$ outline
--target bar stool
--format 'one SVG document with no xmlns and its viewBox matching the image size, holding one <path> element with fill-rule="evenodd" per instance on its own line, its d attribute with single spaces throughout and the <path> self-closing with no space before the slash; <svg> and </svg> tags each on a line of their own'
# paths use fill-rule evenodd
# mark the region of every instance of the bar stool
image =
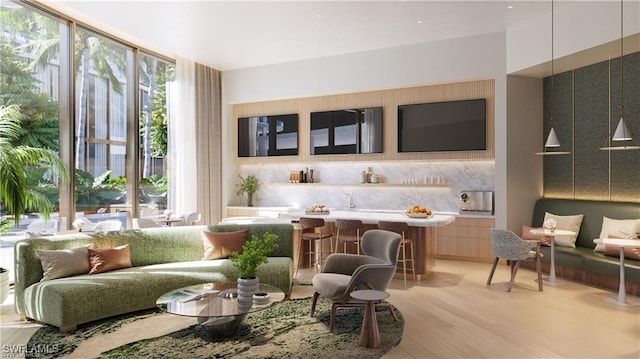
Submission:
<svg viewBox="0 0 640 359">
<path fill-rule="evenodd" d="M 402 263 L 403 274 L 404 284 L 406 289 L 407 285 L 406 282 L 407 276 L 407 270 L 410 270 L 413 274 L 413 280 L 416 280 L 415 266 L 415 262 L 414 260 L 415 256 L 414 252 L 413 239 L 406 238 L 404 234 L 408 232 L 409 227 L 406 222 L 380 221 L 378 223 L 378 228 L 381 229 L 397 233 L 402 235 L 401 247 L 400 247 L 402 259 L 398 258 L 398 263 Z M 409 246 L 410 254 L 410 258 L 407 258 L 406 253 L 407 246 Z M 407 262 L 411 262 L 411 267 L 407 269 Z"/>
<path fill-rule="evenodd" d="M 322 266 L 322 241 L 328 239 L 330 240 L 330 252 L 333 252 L 333 233 L 323 233 L 321 229 L 316 233 L 315 228 L 322 228 L 325 223 L 324 219 L 320 218 L 300 217 L 299 222 L 302 229 L 301 240 L 299 246 L 298 265 L 296 268 L 296 274 L 302 258 L 304 254 L 309 254 L 309 267 L 313 262 L 317 266 Z M 309 243 L 308 252 L 302 252 L 302 241 L 308 241 Z M 320 247 L 317 253 L 315 247 L 316 241 L 320 241 Z M 312 256 L 319 258 L 314 261 Z"/>
<path fill-rule="evenodd" d="M 361 220 L 341 219 L 336 219 L 336 246 L 334 252 L 337 253 L 338 249 L 340 243 L 343 243 L 343 253 L 346 253 L 347 244 L 355 244 L 357 247 L 356 251 L 359 256 L 360 252 L 360 239 L 361 229 L 363 228 L 363 224 Z"/>
</svg>

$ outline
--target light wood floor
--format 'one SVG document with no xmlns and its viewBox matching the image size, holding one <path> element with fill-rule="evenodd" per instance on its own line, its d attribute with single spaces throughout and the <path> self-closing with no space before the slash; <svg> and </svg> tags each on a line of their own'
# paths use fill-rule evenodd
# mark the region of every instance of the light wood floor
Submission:
<svg viewBox="0 0 640 359">
<path fill-rule="evenodd" d="M 521 269 L 511 293 L 504 292 L 509 270 L 507 266 L 499 266 L 490 287 L 484 286 L 491 264 L 442 260 L 438 260 L 433 275 L 423 282 L 409 282 L 405 291 L 402 280 L 394 279 L 389 290 L 389 301 L 397 307 L 405 318 L 405 333 L 400 344 L 383 357 L 388 359 L 413 358 L 619 358 L 640 359 L 640 307 L 628 308 L 606 303 L 604 298 L 615 297 L 615 293 L 570 282 L 563 286 L 545 286 L 544 292 L 538 292 L 534 272 Z M 37 328 L 37 324 L 19 322 L 13 311 L 11 296 L 1 307 L 1 344 L 24 344 Z M 292 294 L 293 298 L 312 295 L 312 286 L 295 286 Z M 628 298 L 640 302 L 638 297 Z M 387 315 L 384 311 L 377 315 Z"/>
</svg>

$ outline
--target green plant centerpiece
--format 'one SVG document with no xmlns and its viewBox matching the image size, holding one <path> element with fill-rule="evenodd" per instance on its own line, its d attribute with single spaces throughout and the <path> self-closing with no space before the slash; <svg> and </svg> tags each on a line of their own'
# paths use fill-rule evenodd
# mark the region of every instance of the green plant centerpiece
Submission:
<svg viewBox="0 0 640 359">
<path fill-rule="evenodd" d="M 246 242 L 241 253 L 235 251 L 230 254 L 229 258 L 237 269 L 241 278 L 252 278 L 256 277 L 256 270 L 259 265 L 268 262 L 268 255 L 278 247 L 277 243 L 278 235 L 271 233 L 265 233 L 261 239 L 255 235 L 251 235 L 251 239 Z"/>
<path fill-rule="evenodd" d="M 241 196 L 245 193 L 247 193 L 248 199 L 248 206 L 253 206 L 253 194 L 259 190 L 260 186 L 260 182 L 258 178 L 254 175 L 249 175 L 245 178 L 240 175 L 238 175 L 241 181 L 239 185 L 238 184 L 238 189 L 236 193 L 237 196 Z"/>
<path fill-rule="evenodd" d="M 276 242 L 278 235 L 270 233 L 265 233 L 261 239 L 254 235 L 244 244 L 242 253 L 232 252 L 229 257 L 233 264 L 238 269 L 239 275 L 237 282 L 237 291 L 239 311 L 248 311 L 251 307 L 253 299 L 253 295 L 258 292 L 259 285 L 259 281 L 256 275 L 257 268 L 260 264 L 267 263 L 269 254 L 278 247 Z"/>
</svg>

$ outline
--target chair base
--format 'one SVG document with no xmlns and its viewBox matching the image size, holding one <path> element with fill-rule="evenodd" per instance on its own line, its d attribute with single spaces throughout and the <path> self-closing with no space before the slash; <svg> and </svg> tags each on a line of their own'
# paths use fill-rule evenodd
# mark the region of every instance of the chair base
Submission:
<svg viewBox="0 0 640 359">
<path fill-rule="evenodd" d="M 355 302 L 337 303 L 333 302 L 330 317 L 330 323 L 329 330 L 332 334 L 334 328 L 336 313 L 338 307 L 366 307 L 367 302 Z M 393 305 L 385 301 L 381 301 L 374 304 L 376 308 L 381 307 L 386 307 L 390 312 L 395 321 L 398 320 L 397 316 L 393 309 Z M 320 295 L 318 292 L 314 292 L 310 313 L 310 317 L 314 317 L 317 300 Z"/>
<path fill-rule="evenodd" d="M 510 280 L 507 285 L 506 291 L 511 292 L 512 287 L 514 283 L 517 271 L 522 261 L 509 261 L 511 275 Z M 536 267 L 538 287 L 538 291 L 543 291 L 543 284 L 541 272 L 541 268 L 540 261 L 539 257 L 535 258 L 536 262 Z M 490 285 L 498 263 L 500 258 L 496 257 L 494 261 L 488 278 L 486 284 L 488 286 Z"/>
</svg>

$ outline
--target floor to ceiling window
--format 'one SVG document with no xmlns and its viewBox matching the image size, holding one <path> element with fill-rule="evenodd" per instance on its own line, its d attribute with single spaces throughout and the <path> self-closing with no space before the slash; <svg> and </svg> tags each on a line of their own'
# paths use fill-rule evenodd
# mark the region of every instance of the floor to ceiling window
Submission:
<svg viewBox="0 0 640 359">
<path fill-rule="evenodd" d="M 25 145 L 49 150 L 58 155 L 68 168 L 73 181 L 60 182 L 56 172 L 45 166 L 30 169 L 28 179 L 29 189 L 42 193 L 53 205 L 53 217 L 59 219 L 59 230 L 72 229 L 70 224 L 77 216 L 115 216 L 121 219 L 146 213 L 162 211 L 171 195 L 167 189 L 168 164 L 167 157 L 168 119 L 167 111 L 168 93 L 165 88 L 174 79 L 175 65 L 171 60 L 155 55 L 67 18 L 25 3 L 1 1 L 0 9 L 0 106 L 16 105 L 20 111 L 21 135 L 13 140 L 15 146 Z M 32 206 L 19 225 L 23 229 L 29 222 L 29 217 L 38 218 L 41 211 Z M 0 198 L 0 219 L 12 216 Z"/>
<path fill-rule="evenodd" d="M 68 33 L 68 27 L 65 22 L 52 18 L 10 2 L 0 3 L 0 100 L 0 107 L 16 109 L 19 129 L 16 135 L 9 138 L 3 137 L 14 148 L 26 147 L 48 151 L 57 157 L 60 152 L 60 117 L 60 90 L 64 85 L 60 78 L 61 65 L 64 55 L 60 53 L 61 36 Z M 37 164 L 26 167 L 26 190 L 42 200 L 27 204 L 24 209 L 25 215 L 21 220 L 25 227 L 39 217 L 37 214 L 50 211 L 52 216 L 49 222 L 59 222 L 58 215 L 61 203 L 58 174 L 43 164 Z M 9 211 L 6 205 L 0 198 L 0 218 Z M 4 160 L 17 162 L 19 156 L 3 156 Z M 11 228 L 5 221 L 5 226 L 0 229 L 0 233 Z M 9 167 L 9 162 L 1 165 Z"/>
<path fill-rule="evenodd" d="M 138 175 L 140 180 L 139 197 L 139 208 L 141 215 L 151 214 L 167 208 L 168 180 L 168 133 L 167 90 L 168 84 L 174 80 L 175 74 L 175 64 L 166 61 L 150 54 L 142 53 L 139 62 L 139 148 L 139 168 Z"/>
<path fill-rule="evenodd" d="M 75 60 L 76 66 L 74 70 L 76 107 L 75 115 L 75 196 L 76 210 L 84 215 L 98 213 L 117 213 L 118 209 L 127 210 L 126 204 L 131 203 L 126 188 L 128 173 L 125 162 L 127 151 L 127 105 L 130 104 L 127 83 L 128 58 L 132 58 L 133 50 L 79 26 L 75 33 Z"/>
</svg>

